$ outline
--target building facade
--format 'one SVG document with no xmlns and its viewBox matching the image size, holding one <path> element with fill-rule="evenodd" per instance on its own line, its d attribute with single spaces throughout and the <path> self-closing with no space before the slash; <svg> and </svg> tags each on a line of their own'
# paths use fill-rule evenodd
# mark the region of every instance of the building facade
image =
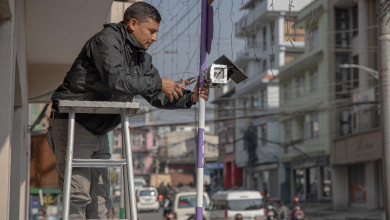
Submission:
<svg viewBox="0 0 390 220">
<path fill-rule="evenodd" d="M 329 40 L 328 1 L 314 1 L 312 4 L 307 6 L 300 11 L 293 27 L 300 28 L 304 28 L 305 36 L 311 36 L 311 42 L 307 40 L 305 46 L 303 54 L 293 61 L 280 69 L 279 75 L 280 97 L 280 115 L 279 119 L 280 125 L 279 130 L 281 147 L 279 153 L 279 162 L 286 164 L 286 172 L 289 173 L 291 198 L 297 196 L 302 201 L 307 202 L 330 201 L 332 194 L 329 161 L 329 154 L 331 142 L 330 115 L 330 84 L 329 51 L 328 44 Z M 316 19 L 312 19 L 313 15 Z"/>
<path fill-rule="evenodd" d="M 239 119 L 235 120 L 235 162 L 238 168 L 243 168 L 243 185 L 246 189 L 250 189 L 262 191 L 273 199 L 279 199 L 288 200 L 288 198 L 282 198 L 289 190 L 288 186 L 290 181 L 285 171 L 284 164 L 279 164 L 279 122 L 278 118 L 279 110 L 279 86 L 278 79 L 279 69 L 292 61 L 304 51 L 304 37 L 302 29 L 292 27 L 300 10 L 306 5 L 308 1 L 296 1 L 289 17 L 289 1 L 274 1 L 273 8 L 269 7 L 272 1 L 260 1 L 250 0 L 241 9 L 246 10 L 245 15 L 236 24 L 236 37 L 244 38 L 247 42 L 246 47 L 238 53 L 236 64 L 248 75 L 249 79 L 236 86 L 235 92 L 232 96 L 236 110 L 235 115 Z M 295 39 L 294 46 L 288 41 L 293 38 Z"/>
<path fill-rule="evenodd" d="M 332 70 L 330 78 L 333 85 L 331 99 L 340 107 L 331 113 L 331 120 L 334 133 L 330 156 L 330 161 L 332 168 L 333 209 L 337 210 L 354 209 L 363 209 L 370 210 L 383 208 L 382 161 L 382 137 L 380 128 L 378 80 L 363 70 L 356 68 L 340 68 L 346 64 L 353 64 L 378 70 L 377 62 L 378 20 L 375 12 L 378 11 L 378 2 L 370 0 L 359 1 L 331 0 L 329 8 L 329 21 L 331 29 L 330 42 L 330 66 Z"/>
</svg>

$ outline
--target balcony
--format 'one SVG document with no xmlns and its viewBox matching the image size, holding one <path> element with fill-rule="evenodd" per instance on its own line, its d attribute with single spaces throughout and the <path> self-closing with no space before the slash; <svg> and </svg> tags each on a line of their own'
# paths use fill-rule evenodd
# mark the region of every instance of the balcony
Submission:
<svg viewBox="0 0 390 220">
<path fill-rule="evenodd" d="M 245 48 L 239 51 L 236 56 L 236 65 L 243 65 L 251 61 L 256 61 L 256 57 L 255 55 L 254 48 L 252 47 L 247 46 L 245 50 Z M 259 52 L 257 52 L 257 57 L 258 57 L 262 54 Z M 258 50 L 258 48 L 255 48 L 255 50 Z"/>
<path fill-rule="evenodd" d="M 235 35 L 238 37 L 243 37 L 253 33 L 255 21 L 256 21 L 256 26 L 261 26 L 265 24 L 270 22 L 272 19 L 272 8 L 268 7 L 268 0 L 263 0 L 262 2 L 258 1 L 255 7 L 250 9 L 246 11 L 245 16 L 238 21 L 235 25 Z"/>
</svg>

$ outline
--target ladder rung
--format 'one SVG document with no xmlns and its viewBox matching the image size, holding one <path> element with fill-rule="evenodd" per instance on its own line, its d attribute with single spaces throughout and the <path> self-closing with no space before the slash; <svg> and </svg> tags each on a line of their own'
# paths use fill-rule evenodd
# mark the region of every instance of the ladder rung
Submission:
<svg viewBox="0 0 390 220">
<path fill-rule="evenodd" d="M 72 167 L 110 167 L 121 166 L 126 165 L 126 160 L 124 159 L 73 159 Z"/>
</svg>

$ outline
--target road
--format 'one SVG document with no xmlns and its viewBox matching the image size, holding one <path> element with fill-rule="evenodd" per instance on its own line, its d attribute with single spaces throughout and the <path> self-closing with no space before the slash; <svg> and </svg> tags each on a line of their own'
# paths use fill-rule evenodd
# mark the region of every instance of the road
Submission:
<svg viewBox="0 0 390 220">
<path fill-rule="evenodd" d="M 156 220 L 154 219 L 158 220 L 163 219 L 163 210 L 162 208 L 158 211 L 160 212 L 140 212 L 138 213 L 139 219 L 140 220 L 153 220 L 151 219 Z"/>
<path fill-rule="evenodd" d="M 138 216 L 139 220 L 163 220 L 163 210 L 164 209 L 160 208 L 159 212 L 138 212 Z M 109 217 L 112 219 L 119 219 L 119 208 L 120 204 L 118 200 L 114 200 L 113 204 L 114 210 L 114 215 Z"/>
</svg>

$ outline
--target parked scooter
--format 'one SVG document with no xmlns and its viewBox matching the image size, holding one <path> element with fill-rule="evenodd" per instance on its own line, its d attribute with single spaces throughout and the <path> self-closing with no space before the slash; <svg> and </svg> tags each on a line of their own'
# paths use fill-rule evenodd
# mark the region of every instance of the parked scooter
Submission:
<svg viewBox="0 0 390 220">
<path fill-rule="evenodd" d="M 305 215 L 304 212 L 299 205 L 299 198 L 297 197 L 295 197 L 294 200 L 295 207 L 293 209 L 291 215 L 291 220 L 303 220 L 305 219 Z"/>
</svg>

